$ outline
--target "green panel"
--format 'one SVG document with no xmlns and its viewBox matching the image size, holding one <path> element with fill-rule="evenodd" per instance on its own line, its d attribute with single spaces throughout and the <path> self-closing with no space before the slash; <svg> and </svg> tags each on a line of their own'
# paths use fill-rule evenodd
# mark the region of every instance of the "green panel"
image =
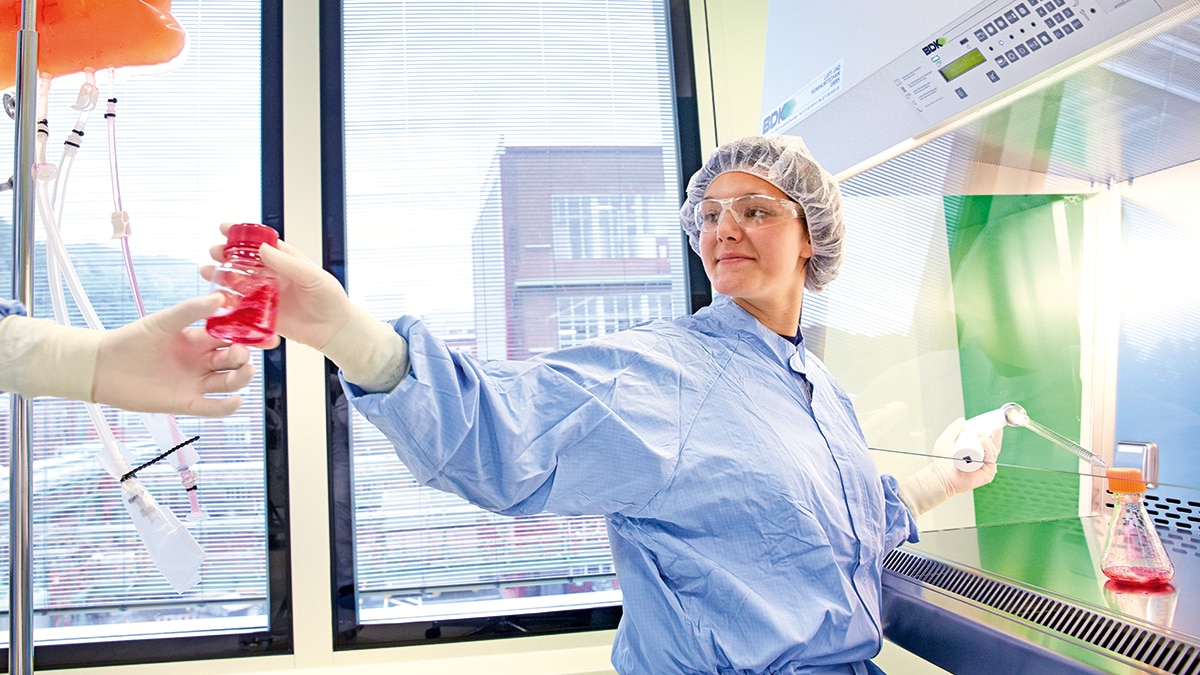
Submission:
<svg viewBox="0 0 1200 675">
<path fill-rule="evenodd" d="M 945 203 L 965 413 L 968 417 L 997 408 L 1009 400 L 1022 404 L 1032 419 L 1074 440 L 1079 441 L 1081 400 L 1079 305 L 1080 255 L 1083 226 L 1083 201 L 1081 197 L 1053 195 L 1018 195 L 1010 196 L 949 196 Z M 1025 429 L 1006 428 L 998 476 L 992 484 L 974 492 L 977 523 L 982 524 L 1076 516 L 1078 505 L 1078 458 Z M 1004 471 L 1004 464 L 1038 468 L 1046 471 Z M 1062 204 L 1060 222 L 1055 223 L 1055 204 Z"/>
</svg>

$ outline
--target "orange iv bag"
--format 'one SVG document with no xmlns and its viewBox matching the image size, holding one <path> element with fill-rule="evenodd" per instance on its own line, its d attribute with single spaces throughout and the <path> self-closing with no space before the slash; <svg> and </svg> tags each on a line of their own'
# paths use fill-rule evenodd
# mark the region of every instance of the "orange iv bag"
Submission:
<svg viewBox="0 0 1200 675">
<path fill-rule="evenodd" d="M 131 66 L 153 66 L 166 63 L 182 54 L 186 33 L 170 13 L 170 0 L 37 0 L 38 74 L 54 77 L 82 72 L 88 68 L 98 71 Z M 22 0 L 0 0 L 0 90 L 13 87 L 15 75 L 16 39 L 20 26 Z"/>
</svg>

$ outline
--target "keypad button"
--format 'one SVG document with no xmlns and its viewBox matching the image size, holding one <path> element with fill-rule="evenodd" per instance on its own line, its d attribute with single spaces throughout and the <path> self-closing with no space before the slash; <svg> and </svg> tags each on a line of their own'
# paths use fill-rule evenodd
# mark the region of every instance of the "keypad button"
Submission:
<svg viewBox="0 0 1200 675">
<path fill-rule="evenodd" d="M 1069 18 L 1075 15 L 1072 9 L 1068 7 L 1069 8 L 1064 8 L 1062 11 L 1062 15 L 1065 17 Z"/>
<path fill-rule="evenodd" d="M 1048 45 L 1052 43 L 1052 39 L 1049 34 L 1044 31 L 1037 35 L 1038 40 L 1044 45 Z"/>
<path fill-rule="evenodd" d="M 1015 9 L 1017 13 L 1020 17 L 1025 17 L 1030 14 L 1030 10 L 1022 3 L 1017 5 Z"/>
<path fill-rule="evenodd" d="M 1051 17 L 1047 17 L 1045 20 L 1045 25 L 1049 28 L 1053 28 L 1056 24 L 1055 20 Z"/>
<path fill-rule="evenodd" d="M 1045 7 L 1038 7 L 1036 10 L 1037 15 L 1040 17 L 1045 17 L 1048 13 Z"/>
<path fill-rule="evenodd" d="M 1075 29 L 1069 24 L 1066 24 L 1062 26 L 1062 31 L 1063 29 L 1064 33 L 1069 34 L 1073 33 Z"/>
<path fill-rule="evenodd" d="M 1080 19 L 1076 18 L 1077 19 L 1073 19 L 1070 25 L 1076 29 L 1082 29 L 1083 25 Z"/>
<path fill-rule="evenodd" d="M 1064 33 L 1062 29 L 1055 28 L 1053 31 L 1054 36 L 1059 39 L 1061 39 L 1064 37 Z"/>
</svg>

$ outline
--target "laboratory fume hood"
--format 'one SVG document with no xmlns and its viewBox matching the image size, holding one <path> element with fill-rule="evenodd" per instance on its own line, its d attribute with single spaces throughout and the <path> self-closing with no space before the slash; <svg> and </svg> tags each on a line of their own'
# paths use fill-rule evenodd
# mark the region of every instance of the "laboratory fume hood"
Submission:
<svg viewBox="0 0 1200 675">
<path fill-rule="evenodd" d="M 1024 429 L 1006 428 L 996 481 L 923 515 L 921 542 L 896 549 L 885 562 L 884 633 L 890 640 L 951 672 L 1200 672 L 1200 516 L 1200 203 L 1200 2 L 1163 0 L 1022 0 L 974 4 L 937 0 L 919 8 L 882 2 L 852 9 L 771 2 L 761 114 L 763 132 L 801 135 L 821 162 L 843 182 L 848 250 L 842 273 L 826 292 L 805 300 L 804 335 L 850 394 L 882 472 L 901 474 L 925 465 L 934 440 L 950 421 L 1018 401 L 1042 424 L 1102 456 L 1110 466 L 1135 466 L 1154 476 L 1145 501 L 1177 572 L 1169 585 L 1146 588 L 1114 586 L 1099 570 L 1112 499 L 1102 472 Z M 865 35 L 871 13 L 887 30 Z"/>
</svg>

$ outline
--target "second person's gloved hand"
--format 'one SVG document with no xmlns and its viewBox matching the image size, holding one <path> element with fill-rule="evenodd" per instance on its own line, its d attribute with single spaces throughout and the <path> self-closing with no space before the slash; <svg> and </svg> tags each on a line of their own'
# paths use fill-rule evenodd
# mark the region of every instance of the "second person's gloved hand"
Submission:
<svg viewBox="0 0 1200 675">
<path fill-rule="evenodd" d="M 263 244 L 259 252 L 265 266 L 278 276 L 280 297 L 276 328 L 279 335 L 319 350 L 342 369 L 344 378 L 369 392 L 387 391 L 394 387 L 408 372 L 407 342 L 387 324 L 374 318 L 352 303 L 337 280 L 297 249 L 280 239 L 275 247 Z M 218 244 L 209 249 L 213 260 L 224 261 L 224 244 Z M 214 266 L 206 266 L 200 271 L 204 278 L 211 279 Z M 277 338 L 258 346 L 270 348 L 279 344 Z M 230 223 L 221 224 L 222 235 L 227 233 Z"/>
</svg>

